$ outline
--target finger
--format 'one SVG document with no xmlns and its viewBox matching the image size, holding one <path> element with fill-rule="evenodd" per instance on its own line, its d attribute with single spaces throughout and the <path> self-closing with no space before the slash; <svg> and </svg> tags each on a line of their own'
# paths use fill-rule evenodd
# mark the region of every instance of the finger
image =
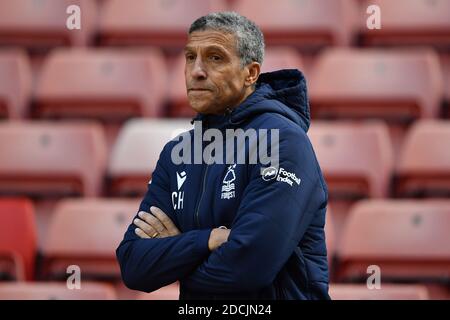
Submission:
<svg viewBox="0 0 450 320">
<path fill-rule="evenodd" d="M 151 226 L 162 236 L 167 236 L 169 235 L 167 230 L 165 227 L 156 217 L 149 213 L 142 211 L 138 213 L 139 217 Z"/>
<path fill-rule="evenodd" d="M 140 229 L 146 233 L 149 237 L 151 237 L 157 232 L 152 226 L 148 224 L 144 221 L 140 219 L 136 218 L 133 221 L 134 225 L 135 225 Z"/>
<path fill-rule="evenodd" d="M 178 229 L 172 221 L 160 208 L 152 206 L 150 209 L 151 213 L 163 224 L 168 231 L 170 235 L 176 235 L 180 233 Z"/>
<path fill-rule="evenodd" d="M 149 236 L 143 231 L 139 228 L 135 228 L 135 231 L 136 235 L 143 239 L 146 239 L 151 237 Z"/>
</svg>

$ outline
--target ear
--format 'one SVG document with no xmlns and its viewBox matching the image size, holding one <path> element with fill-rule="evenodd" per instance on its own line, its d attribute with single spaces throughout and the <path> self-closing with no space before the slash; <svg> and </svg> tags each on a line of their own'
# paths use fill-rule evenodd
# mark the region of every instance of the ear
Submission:
<svg viewBox="0 0 450 320">
<path fill-rule="evenodd" d="M 245 79 L 245 86 L 249 87 L 254 85 L 258 79 L 259 76 L 261 71 L 261 67 L 259 63 L 257 62 L 252 62 L 246 66 L 247 71 L 247 76 Z"/>
</svg>

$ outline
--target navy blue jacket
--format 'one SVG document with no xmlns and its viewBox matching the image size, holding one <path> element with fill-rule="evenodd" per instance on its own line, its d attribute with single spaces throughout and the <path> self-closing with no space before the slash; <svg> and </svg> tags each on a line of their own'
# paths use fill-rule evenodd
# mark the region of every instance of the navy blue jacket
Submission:
<svg viewBox="0 0 450 320">
<path fill-rule="evenodd" d="M 274 170 L 263 170 L 267 166 L 260 164 L 197 164 L 174 164 L 171 160 L 171 150 L 179 142 L 175 140 L 168 142 L 162 151 L 147 192 L 138 210 L 149 212 L 150 205 L 159 207 L 172 219 L 182 233 L 172 237 L 149 239 L 139 239 L 134 231 L 135 227 L 132 223 L 116 251 L 124 283 L 131 289 L 150 292 L 176 281 L 180 281 L 180 299 L 328 299 L 328 268 L 324 229 L 328 195 L 326 186 L 312 146 L 306 133 L 310 123 L 310 117 L 305 78 L 298 70 L 282 70 L 260 75 L 255 91 L 240 105 L 225 115 L 198 115 L 195 119 L 202 121 L 203 129 L 216 128 L 222 132 L 226 129 L 279 129 L 279 166 Z M 208 248 L 208 240 L 211 229 L 224 225 L 231 229 L 228 241 L 212 252 Z"/>
</svg>

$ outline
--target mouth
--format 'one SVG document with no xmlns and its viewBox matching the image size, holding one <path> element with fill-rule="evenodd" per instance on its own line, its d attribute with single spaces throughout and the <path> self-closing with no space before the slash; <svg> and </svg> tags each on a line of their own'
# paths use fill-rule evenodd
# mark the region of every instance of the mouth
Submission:
<svg viewBox="0 0 450 320">
<path fill-rule="evenodd" d="M 190 91 L 196 91 L 201 92 L 206 91 L 210 91 L 209 89 L 201 88 L 191 88 L 187 90 Z"/>
<path fill-rule="evenodd" d="M 188 90 L 187 95 L 191 97 L 203 97 L 209 95 L 211 92 L 211 90 L 202 88 L 192 88 Z"/>
</svg>

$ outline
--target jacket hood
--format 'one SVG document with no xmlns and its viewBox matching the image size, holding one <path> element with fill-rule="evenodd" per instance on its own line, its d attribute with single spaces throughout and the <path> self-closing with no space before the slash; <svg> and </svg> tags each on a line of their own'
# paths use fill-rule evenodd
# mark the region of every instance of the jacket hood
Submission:
<svg viewBox="0 0 450 320">
<path fill-rule="evenodd" d="M 307 133 L 310 125 L 310 110 L 305 77 L 299 70 L 293 69 L 287 69 L 266 73 L 262 73 L 257 82 L 255 91 L 241 104 L 235 108 L 230 113 L 223 115 L 211 115 L 199 114 L 192 120 L 207 120 L 212 126 L 229 123 L 235 125 L 242 123 L 260 114 L 268 112 L 280 114 L 297 124 Z"/>
</svg>

